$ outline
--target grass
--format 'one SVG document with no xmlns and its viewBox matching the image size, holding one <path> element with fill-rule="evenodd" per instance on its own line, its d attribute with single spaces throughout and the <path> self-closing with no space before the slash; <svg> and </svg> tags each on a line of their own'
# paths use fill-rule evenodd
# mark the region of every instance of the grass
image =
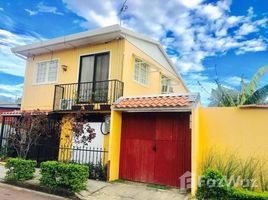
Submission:
<svg viewBox="0 0 268 200">
<path fill-rule="evenodd" d="M 168 190 L 172 188 L 173 187 L 163 185 L 153 184 L 147 184 L 146 186 L 150 188 L 159 189 L 164 190 Z"/>
<path fill-rule="evenodd" d="M 119 179 L 111 181 L 113 183 L 126 183 L 127 181 L 122 179 Z"/>
<path fill-rule="evenodd" d="M 210 150 L 203 161 L 202 166 L 202 172 L 209 168 L 217 170 L 222 174 L 228 179 L 232 177 L 236 178 L 240 178 L 250 180 L 256 180 L 258 184 L 259 188 L 255 188 L 251 183 L 242 188 L 249 190 L 255 190 L 268 191 L 268 173 L 267 168 L 264 163 L 260 162 L 260 159 L 256 158 L 257 157 L 250 156 L 246 159 L 242 159 L 235 153 L 228 152 L 220 153 L 214 150 Z M 235 185 L 238 187 L 242 187 L 241 183 L 240 185 Z M 231 186 L 234 186 L 234 183 L 232 181 Z"/>
</svg>

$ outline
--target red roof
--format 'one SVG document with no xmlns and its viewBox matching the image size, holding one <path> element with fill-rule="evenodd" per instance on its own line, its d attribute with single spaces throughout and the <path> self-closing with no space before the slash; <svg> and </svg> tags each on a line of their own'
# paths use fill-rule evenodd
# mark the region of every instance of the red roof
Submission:
<svg viewBox="0 0 268 200">
<path fill-rule="evenodd" d="M 168 95 L 148 96 L 128 97 L 126 97 L 120 98 L 117 102 L 113 104 L 113 108 L 115 109 L 119 109 L 132 108 L 132 109 L 137 108 L 172 108 L 176 107 L 185 108 L 190 107 L 197 101 L 198 95 L 194 94 L 172 94 Z"/>
<path fill-rule="evenodd" d="M 268 108 L 268 104 L 250 104 L 246 105 L 242 105 L 238 107 L 240 108 Z"/>
<path fill-rule="evenodd" d="M 15 111 L 4 112 L 0 115 L 5 116 L 19 116 L 24 112 L 25 112 L 33 114 L 38 114 L 38 112 L 43 112 L 41 113 L 45 112 L 43 113 L 47 114 L 52 110 L 24 110 L 26 111 L 18 110 L 13 110 Z"/>
</svg>

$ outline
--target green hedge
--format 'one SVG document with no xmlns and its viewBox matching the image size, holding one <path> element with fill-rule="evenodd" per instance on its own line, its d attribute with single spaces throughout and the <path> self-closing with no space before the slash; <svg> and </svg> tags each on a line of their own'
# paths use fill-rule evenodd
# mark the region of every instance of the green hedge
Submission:
<svg viewBox="0 0 268 200">
<path fill-rule="evenodd" d="M 215 170 L 211 169 L 207 169 L 203 174 L 200 180 L 199 179 L 200 182 L 197 190 L 196 197 L 199 200 L 207 199 L 214 200 L 218 199 L 225 200 L 228 195 L 228 190 L 226 182 L 224 178 L 221 173 Z"/>
<path fill-rule="evenodd" d="M 27 180 L 32 179 L 34 174 L 36 165 L 37 165 L 36 161 L 30 160 L 26 160 L 18 158 L 12 158 L 8 159 L 5 165 L 5 167 L 7 170 L 7 172 L 5 178 L 8 181 L 23 181 Z"/>
<path fill-rule="evenodd" d="M 268 194 L 267 192 L 263 192 L 263 193 L 249 191 L 245 190 L 232 189 L 229 191 L 229 195 L 228 195 L 230 200 L 268 200 Z"/>
<path fill-rule="evenodd" d="M 45 186 L 51 189 L 52 190 L 58 190 L 65 189 L 73 193 L 78 192 L 84 189 L 85 189 L 87 180 L 89 175 L 89 170 L 88 166 L 71 163 L 66 163 L 54 161 L 49 161 L 41 163 L 41 176 L 40 183 Z"/>
<path fill-rule="evenodd" d="M 240 190 L 233 188 L 228 188 L 226 182 L 226 181 L 221 173 L 215 170 L 211 169 L 207 169 L 203 174 L 198 187 L 196 194 L 196 198 L 199 200 L 204 200 L 202 199 L 209 200 L 268 200 L 268 193 L 266 192 L 262 193 L 249 191 L 245 190 Z"/>
</svg>

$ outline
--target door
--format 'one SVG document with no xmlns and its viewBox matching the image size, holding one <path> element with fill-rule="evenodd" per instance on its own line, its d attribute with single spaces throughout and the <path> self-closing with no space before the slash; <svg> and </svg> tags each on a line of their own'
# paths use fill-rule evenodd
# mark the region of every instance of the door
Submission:
<svg viewBox="0 0 268 200">
<path fill-rule="evenodd" d="M 101 53 L 99 54 L 98 54 L 82 56 L 80 62 L 80 68 L 79 77 L 78 92 L 79 102 L 87 102 L 90 100 L 92 100 L 96 102 L 103 102 L 107 100 L 109 82 L 106 80 L 108 80 L 109 72 L 109 53 Z"/>
<path fill-rule="evenodd" d="M 191 142 L 190 140 L 191 136 L 189 126 L 189 113 L 123 113 L 120 163 L 120 178 L 135 181 L 153 183 L 179 187 L 179 177 L 184 173 L 191 170 Z"/>
</svg>

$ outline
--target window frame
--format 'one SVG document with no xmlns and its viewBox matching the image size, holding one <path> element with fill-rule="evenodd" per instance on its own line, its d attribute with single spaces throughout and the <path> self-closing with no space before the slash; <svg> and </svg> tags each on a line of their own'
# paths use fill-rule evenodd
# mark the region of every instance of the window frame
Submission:
<svg viewBox="0 0 268 200">
<path fill-rule="evenodd" d="M 42 60 L 34 63 L 33 77 L 32 84 L 35 85 L 39 85 L 54 84 L 58 82 L 59 71 L 60 59 L 56 58 L 57 59 L 47 60 Z M 52 61 L 57 61 L 57 68 L 56 73 L 57 71 L 56 80 L 54 81 L 48 81 L 49 75 L 49 66 L 47 63 L 46 67 L 46 71 L 45 80 L 46 81 L 38 83 L 36 79 L 37 79 L 38 68 L 38 64 L 43 63 L 54 62 Z"/>
<path fill-rule="evenodd" d="M 172 79 L 167 76 L 163 74 L 161 74 L 161 94 L 169 94 L 174 92 L 170 92 L 170 88 L 172 88 L 173 91 L 172 83 L 171 85 L 172 82 Z M 164 85 L 163 82 L 164 79 L 168 80 L 166 81 L 170 83 L 171 84 L 165 86 L 167 86 L 167 91 L 165 92 L 162 91 Z"/>
<path fill-rule="evenodd" d="M 147 86 L 146 87 L 149 85 L 149 72 L 150 64 L 148 62 L 143 59 L 136 57 L 134 57 L 134 65 L 133 69 L 134 67 L 133 72 L 134 70 L 133 75 L 133 80 L 137 83 L 143 86 Z M 141 61 L 141 62 L 146 64 L 147 65 L 146 69 L 145 80 L 146 80 L 145 82 L 147 83 L 143 83 L 139 77 L 141 73 L 141 67 L 139 67 L 138 77 L 136 80 L 136 59 Z"/>
</svg>

